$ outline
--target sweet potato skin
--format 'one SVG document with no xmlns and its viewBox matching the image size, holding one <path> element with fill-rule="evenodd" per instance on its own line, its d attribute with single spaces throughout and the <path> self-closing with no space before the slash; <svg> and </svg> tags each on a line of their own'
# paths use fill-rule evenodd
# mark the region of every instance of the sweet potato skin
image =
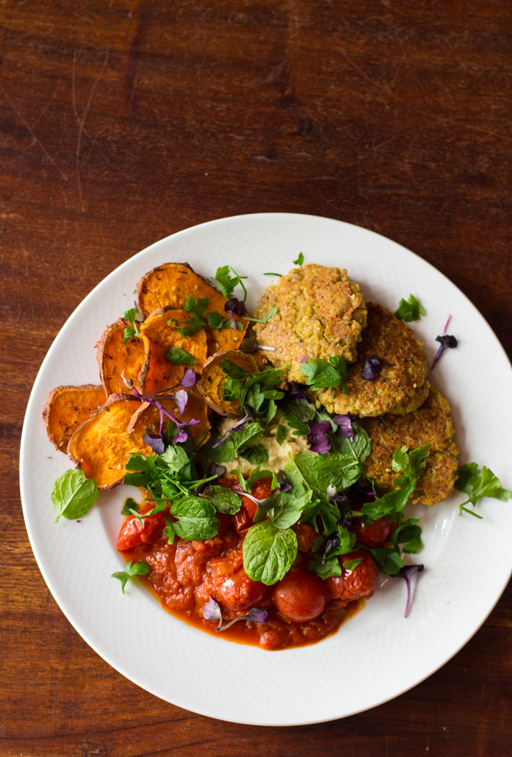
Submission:
<svg viewBox="0 0 512 757">
<path fill-rule="evenodd" d="M 223 388 L 226 377 L 220 365 L 222 360 L 227 359 L 243 368 L 250 373 L 256 373 L 260 370 L 256 359 L 250 354 L 246 354 L 239 351 L 228 350 L 217 353 L 206 361 L 200 378 L 196 386 L 208 405 L 216 412 L 221 415 L 228 416 L 241 417 L 242 413 L 239 402 L 234 402 L 223 399 Z"/>
<path fill-rule="evenodd" d="M 42 414 L 48 437 L 57 450 L 66 453 L 68 443 L 75 430 L 85 422 L 106 401 L 106 395 L 103 386 L 87 384 L 79 386 L 58 386 L 51 391 Z"/>
<path fill-rule="evenodd" d="M 96 345 L 97 350 L 96 355 L 100 370 L 100 376 L 106 396 L 114 394 L 127 392 L 128 388 L 127 381 L 131 380 L 136 388 L 140 390 L 146 356 L 143 340 L 138 337 L 133 337 L 124 342 L 124 328 L 131 326 L 128 321 L 121 318 L 107 328 Z"/>
</svg>

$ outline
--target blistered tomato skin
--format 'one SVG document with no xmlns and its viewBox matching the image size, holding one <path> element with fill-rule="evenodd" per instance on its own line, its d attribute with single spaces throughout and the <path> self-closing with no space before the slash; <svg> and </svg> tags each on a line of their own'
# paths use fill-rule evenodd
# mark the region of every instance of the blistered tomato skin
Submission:
<svg viewBox="0 0 512 757">
<path fill-rule="evenodd" d="M 360 520 L 354 520 L 354 529 L 358 542 L 370 547 L 377 547 L 383 544 L 389 537 L 396 527 L 397 523 L 390 520 L 385 516 L 369 524 L 364 526 Z"/>
<path fill-rule="evenodd" d="M 233 612 L 246 612 L 261 603 L 270 594 L 270 589 L 262 583 L 253 581 L 248 577 L 243 567 L 231 575 L 228 575 L 223 583 L 216 589 L 216 599 L 222 606 Z"/>
<path fill-rule="evenodd" d="M 282 616 L 286 619 L 293 622 L 305 622 L 313 620 L 323 613 L 326 605 L 328 594 L 323 580 L 308 571 L 291 570 L 276 586 L 273 597 L 275 605 Z"/>
<path fill-rule="evenodd" d="M 343 568 L 341 577 L 332 577 L 325 580 L 331 593 L 334 598 L 346 601 L 351 601 L 365 597 L 372 597 L 379 572 L 375 562 L 369 553 L 363 550 L 357 550 L 341 557 L 342 564 L 361 558 L 360 564 L 355 568 L 351 570 Z"/>
<path fill-rule="evenodd" d="M 117 545 L 119 551 L 127 550 L 140 545 L 153 542 L 160 534 L 161 528 L 165 527 L 165 521 L 161 513 L 150 515 L 141 519 L 134 515 L 128 518 L 123 525 L 119 534 Z"/>
</svg>

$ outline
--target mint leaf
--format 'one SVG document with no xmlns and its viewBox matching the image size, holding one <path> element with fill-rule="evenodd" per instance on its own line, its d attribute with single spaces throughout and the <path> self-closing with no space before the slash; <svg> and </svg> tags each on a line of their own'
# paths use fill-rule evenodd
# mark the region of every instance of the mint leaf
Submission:
<svg viewBox="0 0 512 757">
<path fill-rule="evenodd" d="M 191 365 L 195 363 L 195 359 L 191 353 L 184 349 L 176 347 L 172 347 L 166 356 L 167 360 L 176 365 Z"/>
<path fill-rule="evenodd" d="M 125 586 L 129 579 L 138 575 L 145 575 L 149 572 L 150 568 L 148 564 L 142 560 L 135 563 L 129 561 L 126 565 L 124 571 L 115 572 L 110 576 L 118 579 L 121 583 L 122 593 L 125 594 Z"/>
<path fill-rule="evenodd" d="M 171 506 L 171 514 L 178 519 L 173 524 L 174 531 L 181 539 L 192 540 L 205 540 L 213 537 L 217 535 L 219 527 L 219 522 L 214 505 L 205 498 L 189 495 L 174 501 Z"/>
<path fill-rule="evenodd" d="M 245 571 L 251 580 L 260 581 L 267 585 L 272 585 L 284 577 L 292 565 L 297 555 L 297 539 L 295 533 L 290 529 L 280 529 L 270 522 L 266 521 L 253 526 L 248 530 L 243 543 L 243 557 Z"/>
<path fill-rule="evenodd" d="M 412 554 L 416 554 L 422 549 L 423 545 L 421 539 L 421 528 L 417 524 L 420 520 L 411 518 L 401 523 L 393 532 L 390 536 L 390 538 L 398 552 L 400 543 L 404 546 L 402 548 L 405 553 Z"/>
<path fill-rule="evenodd" d="M 471 503 L 475 507 L 479 499 L 483 497 L 488 497 L 495 498 L 501 501 L 505 501 L 512 497 L 512 492 L 502 487 L 500 480 L 490 469 L 483 465 L 481 472 L 477 463 L 470 463 L 459 467 L 458 472 L 458 478 L 454 485 L 456 489 L 468 495 L 468 499 L 460 506 L 460 514 L 464 511 L 479 517 L 464 506 Z"/>
<path fill-rule="evenodd" d="M 354 435 L 354 439 L 353 443 L 349 438 L 343 438 L 336 435 L 332 436 L 333 449 L 337 452 L 347 456 L 351 456 L 355 460 L 362 463 L 367 459 L 371 451 L 371 439 L 363 427 L 352 421 L 352 428 Z"/>
<path fill-rule="evenodd" d="M 290 428 L 286 425 L 280 423 L 277 428 L 275 437 L 278 445 L 281 446 L 287 438 Z"/>
<path fill-rule="evenodd" d="M 293 261 L 294 265 L 302 266 L 304 262 L 304 256 L 302 252 L 300 252 L 297 259 Z"/>
<path fill-rule="evenodd" d="M 401 298 L 398 309 L 395 312 L 395 316 L 399 319 L 405 322 L 409 322 L 418 320 L 427 313 L 425 310 L 415 297 L 411 294 L 407 300 Z"/>
<path fill-rule="evenodd" d="M 207 445 L 207 450 L 209 459 L 218 463 L 229 462 L 237 458 L 240 452 L 257 440 L 263 435 L 264 430 L 259 423 L 248 423 L 239 430 L 232 433 L 230 437 L 223 442 L 217 447 L 213 447 L 219 440 L 219 438 L 215 438 L 209 441 Z"/>
<path fill-rule="evenodd" d="M 267 462 L 269 458 L 268 450 L 264 445 L 260 444 L 248 447 L 240 453 L 241 457 L 243 458 L 252 465 L 257 465 L 262 464 Z"/>
<path fill-rule="evenodd" d="M 217 511 L 223 513 L 234 514 L 238 512 L 242 505 L 242 500 L 238 495 L 229 489 L 219 485 L 208 485 L 204 491 L 202 496 L 211 501 Z"/>
<path fill-rule="evenodd" d="M 96 502 L 99 493 L 97 485 L 94 479 L 87 479 L 84 472 L 79 469 L 67 471 L 56 480 L 51 496 L 52 501 L 57 512 L 56 522 L 62 516 L 71 520 L 80 518 L 86 515 Z"/>
<path fill-rule="evenodd" d="M 312 390 L 316 391 L 322 388 L 336 387 L 341 385 L 343 393 L 348 394 L 348 389 L 346 384 L 347 378 L 347 370 L 345 361 L 341 357 L 335 356 L 329 357 L 329 362 L 320 358 L 316 360 L 309 358 L 307 364 L 300 365 L 300 372 L 305 378 L 305 382 Z"/>
</svg>

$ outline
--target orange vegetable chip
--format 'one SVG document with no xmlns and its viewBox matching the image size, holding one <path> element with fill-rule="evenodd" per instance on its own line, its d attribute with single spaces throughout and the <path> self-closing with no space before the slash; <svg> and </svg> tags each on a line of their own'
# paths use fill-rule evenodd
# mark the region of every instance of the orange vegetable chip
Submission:
<svg viewBox="0 0 512 757">
<path fill-rule="evenodd" d="M 139 301 L 139 307 L 146 316 L 158 309 L 167 306 L 173 308 L 184 308 L 189 296 L 199 299 L 208 298 L 209 302 L 205 314 L 216 312 L 224 318 L 230 319 L 224 308 L 227 301 L 222 294 L 210 285 L 187 264 L 168 263 L 151 270 L 141 280 L 137 286 Z M 247 326 L 247 322 L 235 314 L 235 320 L 244 324 L 244 330 L 222 329 L 214 329 L 207 326 L 208 338 L 208 354 L 213 355 L 216 351 L 231 349 L 238 349 L 244 337 Z"/>
<path fill-rule="evenodd" d="M 140 376 L 144 366 L 146 355 L 142 339 L 138 337 L 132 337 L 124 344 L 124 329 L 131 326 L 126 319 L 120 319 L 108 327 L 97 344 L 97 358 L 100 369 L 100 376 L 106 395 L 128 392 L 127 380 L 132 380 L 135 387 L 141 391 Z"/>
<path fill-rule="evenodd" d="M 100 489 L 111 489 L 123 482 L 126 469 L 126 464 L 131 454 L 140 453 L 150 457 L 154 451 L 143 441 L 146 431 L 158 432 L 160 421 L 159 409 L 148 403 L 141 403 L 134 395 L 118 394 L 110 396 L 105 404 L 73 434 L 68 447 L 68 455 L 84 472 L 87 478 L 94 478 Z M 199 395 L 190 393 L 188 403 L 182 416 L 178 413 L 175 402 L 166 399 L 162 404 L 180 420 L 189 422 L 193 416 L 200 420 L 200 424 L 189 428 L 192 437 L 197 441 L 202 434 L 209 431 L 206 405 Z"/>
<path fill-rule="evenodd" d="M 65 453 L 70 439 L 76 429 L 81 425 L 105 402 L 106 396 L 102 386 L 89 384 L 80 386 L 59 386 L 50 392 L 43 414 L 43 418 L 49 439 L 57 449 Z"/>
<path fill-rule="evenodd" d="M 222 360 L 227 359 L 244 369 L 250 373 L 257 373 L 260 369 L 257 360 L 250 354 L 246 354 L 239 351 L 226 351 L 217 353 L 206 361 L 200 380 L 195 384 L 209 406 L 219 414 L 241 416 L 242 414 L 239 402 L 228 401 L 223 399 L 223 391 L 226 377 L 220 365 Z"/>
</svg>

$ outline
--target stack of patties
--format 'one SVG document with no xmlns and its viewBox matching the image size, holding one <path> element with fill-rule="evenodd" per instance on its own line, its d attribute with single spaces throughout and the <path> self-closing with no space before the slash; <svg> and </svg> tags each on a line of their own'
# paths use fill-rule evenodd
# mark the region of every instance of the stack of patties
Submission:
<svg viewBox="0 0 512 757">
<path fill-rule="evenodd" d="M 347 362 L 347 395 L 340 387 L 309 391 L 316 404 L 335 414 L 355 414 L 372 439 L 372 451 L 364 466 L 364 473 L 382 491 L 390 490 L 397 475 L 392 469 L 392 452 L 406 444 L 410 450 L 429 443 L 430 451 L 424 474 L 418 481 L 412 500 L 432 505 L 445 499 L 453 488 L 458 464 L 458 449 L 454 443 L 449 404 L 429 383 L 426 355 L 411 329 L 383 306 L 366 302 L 358 284 L 350 280 L 346 271 L 312 264 L 294 269 L 266 290 L 255 312 L 255 317 L 262 319 L 276 306 L 278 311 L 266 322 L 255 326 L 259 345 L 270 348 L 268 355 L 274 366 L 286 370 L 287 379 L 301 383 L 305 380 L 299 368 L 310 359 L 341 357 Z"/>
</svg>

